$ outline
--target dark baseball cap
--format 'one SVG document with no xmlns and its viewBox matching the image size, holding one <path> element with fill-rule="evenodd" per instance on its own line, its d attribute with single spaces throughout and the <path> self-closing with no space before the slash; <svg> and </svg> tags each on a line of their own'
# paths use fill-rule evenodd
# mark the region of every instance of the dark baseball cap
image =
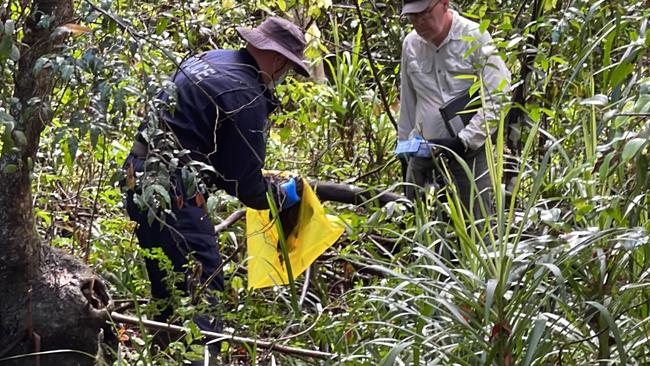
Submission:
<svg viewBox="0 0 650 366">
<path fill-rule="evenodd" d="M 419 13 L 427 9 L 432 0 L 403 0 L 403 8 L 402 6 L 401 16 L 410 14 Z"/>
</svg>

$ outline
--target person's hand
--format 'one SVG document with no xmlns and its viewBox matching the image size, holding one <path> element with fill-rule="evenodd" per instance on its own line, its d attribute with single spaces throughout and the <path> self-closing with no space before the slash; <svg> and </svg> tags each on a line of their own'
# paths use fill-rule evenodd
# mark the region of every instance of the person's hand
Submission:
<svg viewBox="0 0 650 366">
<path fill-rule="evenodd" d="M 432 139 L 428 141 L 435 145 L 443 146 L 461 156 L 465 154 L 467 149 L 459 137 L 449 138 Z M 446 151 L 442 151 L 443 153 Z"/>
<path fill-rule="evenodd" d="M 280 185 L 285 195 L 283 199 L 283 203 L 280 208 L 279 217 L 285 237 L 289 236 L 297 224 L 299 217 L 299 211 L 300 205 L 298 204 L 301 200 L 303 189 L 303 179 L 299 176 L 292 177 L 287 181 Z"/>
<path fill-rule="evenodd" d="M 302 177 L 291 177 L 290 179 L 280 185 L 285 197 L 282 198 L 281 210 L 283 210 L 293 206 L 301 200 L 303 186 Z"/>
<path fill-rule="evenodd" d="M 432 144 L 423 140 L 422 139 L 418 149 L 412 156 L 422 158 L 430 158 L 435 155 L 434 153 Z"/>
</svg>

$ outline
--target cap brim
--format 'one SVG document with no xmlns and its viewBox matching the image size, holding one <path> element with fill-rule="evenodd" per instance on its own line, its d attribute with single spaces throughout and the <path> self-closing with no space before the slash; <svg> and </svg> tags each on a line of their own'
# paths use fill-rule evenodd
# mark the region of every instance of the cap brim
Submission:
<svg viewBox="0 0 650 366">
<path fill-rule="evenodd" d="M 430 4 L 431 0 L 420 0 L 422 1 L 412 2 L 414 3 L 405 4 L 403 7 L 400 15 L 403 16 L 410 14 L 419 13 L 427 9 L 428 5 Z"/>
<path fill-rule="evenodd" d="M 294 69 L 301 75 L 307 77 L 311 76 L 309 70 L 305 64 L 303 59 L 299 58 L 289 50 L 273 40 L 267 37 L 262 33 L 254 29 L 250 29 L 242 27 L 236 27 L 235 29 L 243 39 L 255 47 L 264 50 L 271 50 L 279 53 L 285 57 L 294 64 Z"/>
</svg>

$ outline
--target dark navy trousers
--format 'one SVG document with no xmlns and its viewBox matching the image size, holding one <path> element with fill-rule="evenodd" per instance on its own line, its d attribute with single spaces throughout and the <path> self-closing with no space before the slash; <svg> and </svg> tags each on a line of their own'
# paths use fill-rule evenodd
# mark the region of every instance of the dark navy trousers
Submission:
<svg viewBox="0 0 650 366">
<path fill-rule="evenodd" d="M 202 207 L 197 206 L 194 197 L 188 197 L 178 178 L 177 192 L 171 192 L 173 211 L 175 218 L 170 215 L 166 215 L 164 225 L 156 219 L 149 225 L 147 218 L 147 211 L 141 210 L 133 201 L 134 192 L 130 190 L 127 195 L 127 210 L 131 219 L 138 223 L 136 233 L 140 247 L 147 249 L 161 248 L 173 265 L 174 271 L 185 274 L 185 280 L 175 286 L 186 294 L 189 294 L 189 283 L 196 274 L 189 273 L 190 269 L 186 266 L 190 257 L 195 261 L 201 264 L 200 283 L 194 284 L 201 288 L 212 276 L 213 278 L 205 287 L 207 292 L 200 295 L 215 306 L 214 312 L 197 316 L 193 319 L 202 330 L 221 332 L 221 321 L 215 317 L 217 300 L 208 293 L 215 290 L 224 291 L 224 277 L 221 268 L 222 261 L 214 231 L 214 226 Z M 157 260 L 146 258 L 146 266 L 152 288 L 152 298 L 157 299 L 169 299 L 170 291 L 164 280 L 166 273 L 161 269 Z M 156 319 L 163 322 L 167 322 L 174 309 L 167 307 Z M 142 160 L 129 155 L 127 163 L 133 163 L 136 171 L 141 170 Z M 183 195 L 183 205 L 176 204 L 175 195 Z"/>
</svg>

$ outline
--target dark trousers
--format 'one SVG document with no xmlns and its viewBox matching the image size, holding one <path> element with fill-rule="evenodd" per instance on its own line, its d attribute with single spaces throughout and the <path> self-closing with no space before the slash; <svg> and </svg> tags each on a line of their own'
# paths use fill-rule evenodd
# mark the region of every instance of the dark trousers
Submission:
<svg viewBox="0 0 650 366">
<path fill-rule="evenodd" d="M 433 159 L 438 159 L 437 164 L 439 166 L 446 164 L 448 170 L 460 196 L 462 204 L 468 211 L 473 197 L 472 208 L 472 213 L 475 219 L 479 219 L 484 217 L 480 207 L 479 200 L 484 204 L 488 216 L 494 212 L 490 194 L 492 186 L 488 170 L 485 151 L 481 148 L 469 156 L 464 159 L 472 174 L 468 176 L 460 163 L 454 158 L 448 159 L 444 163 L 439 157 L 427 158 L 413 157 L 409 158 L 406 176 L 406 182 L 415 184 L 420 187 L 427 187 L 436 184 L 436 176 L 442 177 L 445 181 L 444 172 L 438 170 Z M 406 186 L 406 193 L 407 197 L 412 200 L 417 198 L 418 187 Z M 476 185 L 476 190 L 473 191 L 472 180 Z"/>
<path fill-rule="evenodd" d="M 185 274 L 185 280 L 175 286 L 187 295 L 193 289 L 198 289 L 207 283 L 206 290 L 201 295 L 211 304 L 215 305 L 214 311 L 207 314 L 197 316 L 193 319 L 201 329 L 210 331 L 221 332 L 221 322 L 215 317 L 217 300 L 208 293 L 213 290 L 224 291 L 224 280 L 221 268 L 222 260 L 214 233 L 214 226 L 202 207 L 197 206 L 194 198 L 187 196 L 181 184 L 177 184 L 177 192 L 171 192 L 173 211 L 175 218 L 170 215 L 164 217 L 165 225 L 155 218 L 149 225 L 147 211 L 141 210 L 133 201 L 134 192 L 129 190 L 127 197 L 127 210 L 131 219 L 138 223 L 136 233 L 140 247 L 148 249 L 161 248 L 173 265 L 174 271 Z M 152 298 L 157 299 L 170 299 L 170 290 L 164 281 L 166 274 L 159 266 L 159 261 L 151 259 L 146 259 L 146 265 L 152 288 Z M 156 319 L 164 322 L 168 321 L 173 309 L 167 307 Z M 200 265 L 194 274 L 187 266 L 189 256 Z M 126 163 L 133 163 L 137 171 L 142 162 L 138 159 L 130 156 Z M 178 205 L 174 197 L 183 194 L 183 205 Z"/>
</svg>

